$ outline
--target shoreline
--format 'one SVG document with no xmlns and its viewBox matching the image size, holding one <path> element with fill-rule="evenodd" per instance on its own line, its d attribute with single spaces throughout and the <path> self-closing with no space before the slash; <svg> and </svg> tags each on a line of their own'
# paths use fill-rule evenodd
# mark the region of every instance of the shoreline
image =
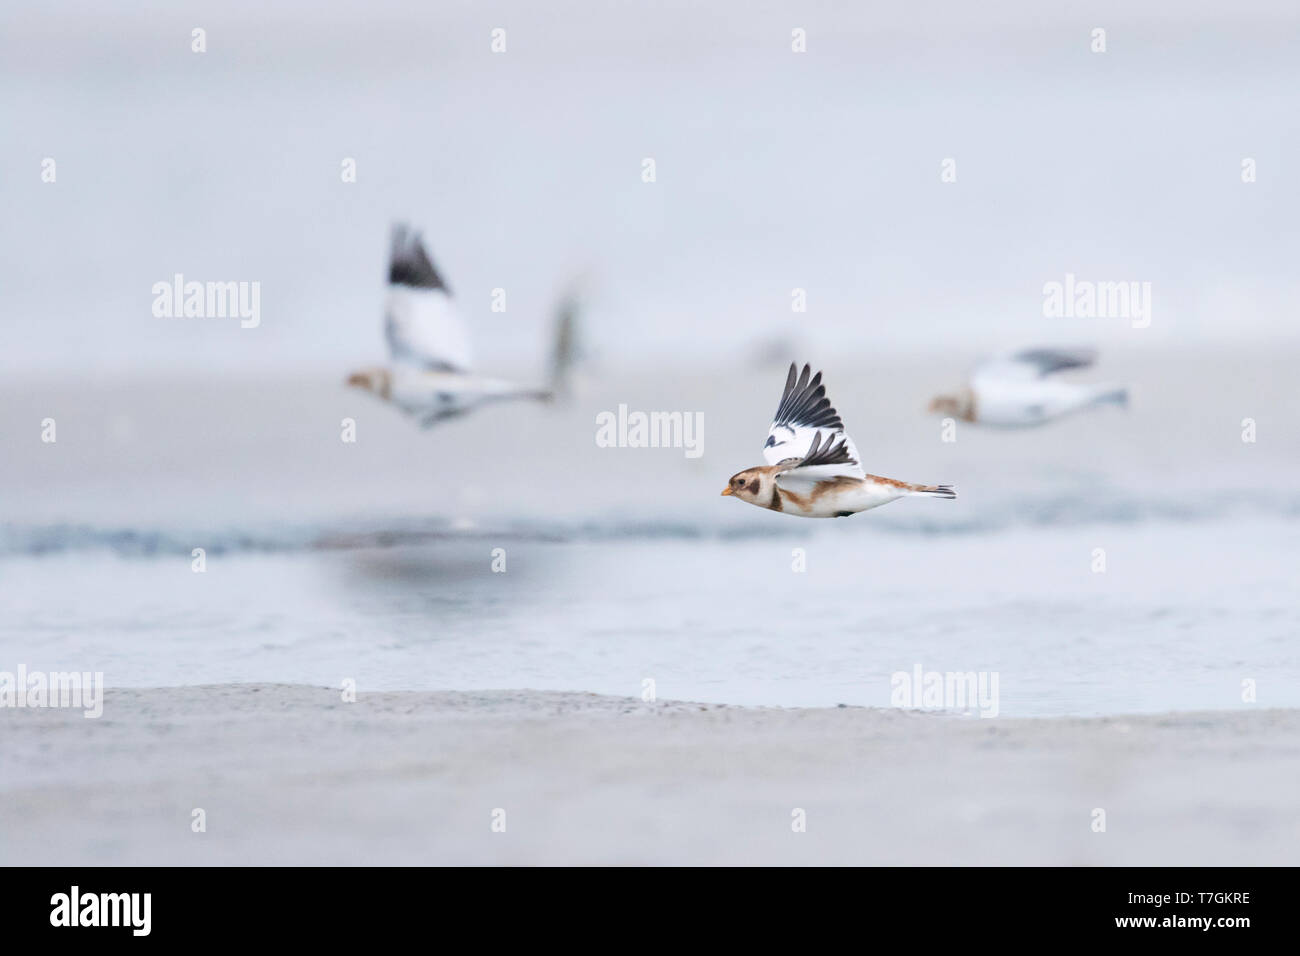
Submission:
<svg viewBox="0 0 1300 956">
<path fill-rule="evenodd" d="M 707 704 L 527 690 L 358 693 L 354 704 L 332 689 L 280 683 L 106 690 L 103 717 L 88 721 L 77 709 L 1 711 L 0 758 L 10 771 L 0 783 L 0 815 L 12 823 L 0 837 L 0 856 L 12 865 L 246 864 L 808 864 L 1295 865 L 1300 852 L 1300 709 L 1264 709 L 1121 716 L 971 719 L 929 712 L 853 707 L 798 709 Z M 192 831 L 196 808 L 202 810 L 206 832 Z M 1093 832 L 1098 810 L 1105 810 L 1105 832 Z M 807 829 L 794 832 L 800 810 Z"/>
</svg>

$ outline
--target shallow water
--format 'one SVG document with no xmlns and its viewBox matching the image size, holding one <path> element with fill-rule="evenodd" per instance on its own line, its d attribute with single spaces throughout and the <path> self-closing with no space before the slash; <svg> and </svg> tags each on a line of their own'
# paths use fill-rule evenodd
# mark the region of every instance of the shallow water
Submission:
<svg viewBox="0 0 1300 956">
<path fill-rule="evenodd" d="M 7 391 L 0 412 L 8 452 L 0 482 L 0 669 L 102 670 L 109 685 L 144 686 L 278 680 L 333 686 L 350 677 L 363 689 L 538 688 L 640 696 L 647 678 L 660 698 L 780 705 L 888 704 L 896 671 L 996 673 L 1000 714 L 1022 716 L 1243 707 L 1242 681 L 1255 680 L 1259 706 L 1300 706 L 1300 609 L 1293 580 L 1300 547 L 1300 494 L 1290 486 L 1300 438 L 1288 354 L 1182 355 L 1149 352 L 1113 355 L 1089 376 L 1130 382 L 1135 403 L 1022 433 L 959 430 L 957 442 L 942 442 L 939 421 L 918 414 L 930 384 L 961 374 L 960 357 L 871 362 L 840 359 L 826 369 L 833 396 L 871 471 L 903 479 L 956 484 L 958 500 L 908 499 L 845 520 L 807 521 L 763 511 L 717 495 L 729 474 L 756 462 L 783 369 L 734 367 L 670 379 L 651 371 L 595 376 L 568 406 L 499 408 L 426 433 L 336 380 L 34 383 Z M 704 454 L 688 459 L 681 449 L 597 448 L 595 415 L 618 404 L 703 413 Z M 57 443 L 38 440 L 43 417 L 58 419 Z M 1258 441 L 1242 443 L 1240 419 L 1258 418 Z M 341 418 L 356 418 L 358 442 L 340 442 Z M 205 549 L 206 571 L 191 571 L 193 548 Z M 492 571 L 494 549 L 503 549 L 505 572 Z"/>
<path fill-rule="evenodd" d="M 9 560 L 3 566 L 7 611 L 0 635 L 0 661 L 33 669 L 102 671 L 111 685 L 150 686 L 238 681 L 282 681 L 334 686 L 351 677 L 361 690 L 527 688 L 581 690 L 640 697 L 648 678 L 661 698 L 781 705 L 888 704 L 895 671 L 988 671 L 998 674 L 998 710 L 1007 717 L 1240 707 L 1242 680 L 1256 679 L 1261 704 L 1300 706 L 1300 659 L 1294 639 L 1300 616 L 1290 591 L 1293 566 L 1275 559 L 1300 544 L 1300 526 L 1258 522 L 1175 527 L 1127 526 L 1012 531 L 981 535 L 907 537 L 837 524 L 796 538 L 571 541 L 467 535 L 421 545 L 212 556 L 203 574 L 193 573 L 188 555 L 136 559 L 85 552 Z M 1106 545 L 1107 572 L 1091 571 L 1091 548 Z M 493 573 L 494 549 L 503 549 L 506 571 Z M 804 550 L 806 571 L 793 571 L 795 548 Z"/>
</svg>

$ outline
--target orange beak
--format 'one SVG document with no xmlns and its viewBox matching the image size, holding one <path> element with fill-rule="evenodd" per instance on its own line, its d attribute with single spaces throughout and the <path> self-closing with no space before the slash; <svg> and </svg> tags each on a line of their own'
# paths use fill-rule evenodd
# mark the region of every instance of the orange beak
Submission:
<svg viewBox="0 0 1300 956">
<path fill-rule="evenodd" d="M 730 496 L 733 494 L 732 490 L 730 486 L 724 488 L 720 495 L 724 496 Z"/>
</svg>

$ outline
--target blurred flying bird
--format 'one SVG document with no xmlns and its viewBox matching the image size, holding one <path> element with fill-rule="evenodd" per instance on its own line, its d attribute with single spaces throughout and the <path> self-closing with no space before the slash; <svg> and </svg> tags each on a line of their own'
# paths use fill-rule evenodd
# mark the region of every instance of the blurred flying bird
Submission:
<svg viewBox="0 0 1300 956">
<path fill-rule="evenodd" d="M 806 364 L 796 377 L 796 365 L 790 364 L 785 389 L 762 452 L 769 465 L 751 468 L 734 475 L 721 493 L 764 508 L 796 516 L 812 518 L 842 517 L 883 505 L 903 496 L 917 495 L 952 499 L 957 495 L 951 486 L 913 484 L 866 474 L 860 466 L 858 452 L 826 394 L 821 372 L 810 378 L 810 367 Z"/>
<path fill-rule="evenodd" d="M 367 390 L 418 420 L 426 428 L 493 402 L 519 399 L 551 401 L 571 363 L 571 346 L 556 343 L 550 388 L 532 387 L 475 374 L 469 332 L 447 286 L 423 246 L 420 235 L 399 222 L 392 231 L 384 331 L 391 359 L 390 366 L 359 369 L 350 375 L 346 384 Z M 564 341 L 572 339 L 573 318 L 566 312 L 558 318 L 558 333 Z"/>
<path fill-rule="evenodd" d="M 1106 404 L 1127 405 L 1127 389 L 1113 383 L 1093 384 L 1072 383 L 1053 377 L 1053 373 L 1091 366 L 1097 358 L 1095 350 L 1035 348 L 1004 357 L 986 360 L 974 369 L 966 386 L 955 394 L 938 396 L 931 401 L 929 411 L 969 422 L 1004 427 L 1020 427 L 1038 425 L 1089 407 Z"/>
</svg>

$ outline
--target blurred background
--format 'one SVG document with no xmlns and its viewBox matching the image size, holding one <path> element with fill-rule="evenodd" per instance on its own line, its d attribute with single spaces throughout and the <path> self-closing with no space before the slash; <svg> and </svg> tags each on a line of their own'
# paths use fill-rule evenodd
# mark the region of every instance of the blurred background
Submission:
<svg viewBox="0 0 1300 956">
<path fill-rule="evenodd" d="M 1296 342 L 1296 56 L 1300 19 L 1288 2 L 999 3 L 976 9 L 952 1 L 848 12 L 841 3 L 658 3 L 644 9 L 575 2 L 171 3 L 145 0 L 124 11 L 58 1 L 0 12 L 6 148 L 2 154 L 5 374 L 331 369 L 378 350 L 377 313 L 390 219 L 418 222 L 495 360 L 530 362 L 546 340 L 540 318 L 569 274 L 592 270 L 609 320 L 591 325 L 591 343 L 612 361 L 646 359 L 705 365 L 744 354 L 763 338 L 796 336 L 811 349 L 870 354 L 993 346 L 1056 337 L 1144 347 Z M 149 313 L 151 284 L 173 274 L 261 281 L 264 321 L 256 334 L 237 334 L 226 324 L 160 322 Z M 1065 274 L 1153 283 L 1153 325 L 1139 336 L 1119 322 L 1042 319 L 1042 285 Z M 808 313 L 791 315 L 793 287 L 808 289 Z M 508 312 L 489 311 L 492 288 L 508 289 Z M 57 160 L 57 184 L 41 183 L 42 158 Z M 791 53 L 793 28 L 807 30 L 807 53 Z M 1257 160 L 1257 182 L 1241 183 L 1241 160 Z M 1091 53 L 1092 29 L 1106 29 L 1106 53 Z M 492 29 L 506 29 L 506 53 L 491 53 Z M 940 183 L 940 163 L 955 159 L 957 182 Z M 357 182 L 341 182 L 342 159 L 356 159 Z M 641 182 L 641 161 L 656 160 L 657 183 Z M 206 29 L 206 53 L 191 52 L 193 28 Z"/>
<path fill-rule="evenodd" d="M 1002 670 L 1005 714 L 1052 714 L 1240 706 L 1240 680 L 1268 675 L 1271 703 L 1300 704 L 1293 570 L 1300 529 L 1297 293 L 1299 15 L 1290 3 L 924 3 L 852 11 L 837 3 L 365 3 L 134 3 L 129 11 L 59 2 L 0 10 L 0 324 L 0 576 L 4 659 L 101 669 L 119 685 L 278 679 L 326 684 L 362 672 L 369 687 L 541 687 L 637 694 L 644 673 L 660 675 L 660 695 L 748 703 L 886 703 L 890 672 L 926 667 Z M 583 276 L 582 354 L 573 400 L 554 408 L 500 406 L 426 433 L 342 381 L 352 368 L 385 360 L 381 323 L 389 222 L 419 225 L 471 326 L 483 372 L 544 377 L 558 295 Z M 873 473 L 958 486 L 958 501 L 905 501 L 845 522 L 801 522 L 717 498 L 727 476 L 755 463 L 790 360 L 825 369 L 830 392 Z M 1103 363 L 1080 377 L 1129 384 L 1133 403 L 1022 434 L 961 429 L 950 444 L 923 408 L 988 352 L 1037 344 L 1097 345 Z M 618 407 L 704 413 L 703 452 L 595 447 L 595 415 Z M 179 273 L 191 280 L 261 282 L 261 321 L 155 318 L 152 286 Z M 1119 318 L 1044 318 L 1043 285 L 1065 278 L 1152 283 L 1150 327 Z M 507 576 L 490 574 L 488 553 L 500 545 L 512 556 Z M 218 560 L 203 578 L 189 572 L 193 547 Z M 808 574 L 791 574 L 793 547 L 809 551 Z M 342 418 L 357 421 L 358 442 L 340 442 Z M 43 419 L 57 420 L 57 444 L 40 441 Z M 793 29 L 806 30 L 807 53 L 791 52 Z M 807 312 L 792 312 L 792 289 L 806 289 Z M 1093 549 L 1107 550 L 1107 573 L 1092 571 Z M 491 311 L 493 289 L 506 289 L 507 311 Z"/>
</svg>

